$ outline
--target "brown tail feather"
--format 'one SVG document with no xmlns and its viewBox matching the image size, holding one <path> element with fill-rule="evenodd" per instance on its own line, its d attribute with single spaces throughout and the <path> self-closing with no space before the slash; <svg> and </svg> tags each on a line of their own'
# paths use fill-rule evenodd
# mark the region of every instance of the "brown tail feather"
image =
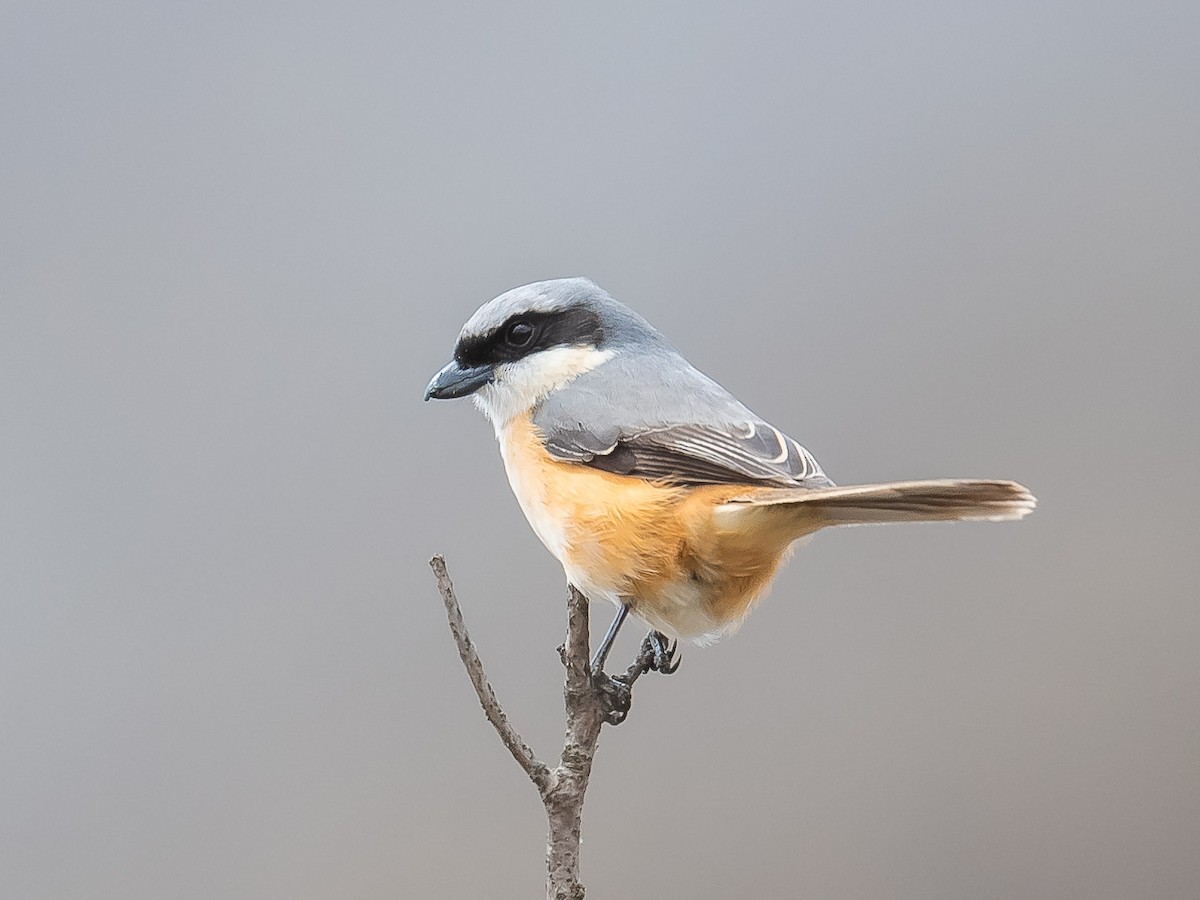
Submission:
<svg viewBox="0 0 1200 900">
<path fill-rule="evenodd" d="M 1002 521 L 1021 518 L 1033 511 L 1037 501 L 1027 488 L 1013 481 L 990 480 L 943 479 L 812 489 L 783 489 L 759 494 L 744 501 L 754 506 L 803 506 L 805 511 L 817 511 L 823 525 L 846 525 L 909 521 L 976 520 Z"/>
</svg>

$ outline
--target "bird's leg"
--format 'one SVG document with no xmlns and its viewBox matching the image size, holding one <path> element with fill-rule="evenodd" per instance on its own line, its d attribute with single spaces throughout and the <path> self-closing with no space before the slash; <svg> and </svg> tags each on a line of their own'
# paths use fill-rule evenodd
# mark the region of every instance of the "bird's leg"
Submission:
<svg viewBox="0 0 1200 900">
<path fill-rule="evenodd" d="M 617 635 L 629 612 L 628 604 L 622 604 L 618 610 L 604 637 L 591 660 L 591 668 L 594 675 L 601 673 L 605 662 Z"/>
<path fill-rule="evenodd" d="M 591 671 L 593 684 L 602 696 L 605 721 L 613 725 L 620 724 L 628 714 L 632 700 L 632 681 L 622 676 L 610 676 L 602 670 L 617 635 L 629 612 L 629 605 L 621 604 L 603 639 L 597 649 L 591 661 Z"/>
</svg>

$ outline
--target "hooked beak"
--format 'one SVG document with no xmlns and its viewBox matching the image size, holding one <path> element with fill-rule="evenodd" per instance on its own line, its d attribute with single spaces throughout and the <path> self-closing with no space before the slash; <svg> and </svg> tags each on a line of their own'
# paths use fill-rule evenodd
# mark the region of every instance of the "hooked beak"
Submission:
<svg viewBox="0 0 1200 900">
<path fill-rule="evenodd" d="M 451 399 L 470 395 L 485 385 L 493 381 L 495 376 L 493 365 L 485 365 L 465 368 L 459 365 L 457 361 L 451 361 L 430 380 L 424 395 L 424 399 Z"/>
</svg>

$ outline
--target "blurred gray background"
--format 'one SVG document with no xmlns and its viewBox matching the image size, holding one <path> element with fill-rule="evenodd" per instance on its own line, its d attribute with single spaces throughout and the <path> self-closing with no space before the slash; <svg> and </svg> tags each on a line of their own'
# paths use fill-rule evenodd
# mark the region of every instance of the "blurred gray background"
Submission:
<svg viewBox="0 0 1200 900">
<path fill-rule="evenodd" d="M 800 553 L 740 635 L 713 649 L 687 652 L 679 675 L 640 683 L 629 722 L 604 734 L 585 818 L 584 873 L 592 897 L 1193 898 L 1200 884 L 1200 478 L 1200 311 L 1200 8 L 1194 3 L 846 4 L 196 4 L 5 3 L 0 23 L 0 895 L 15 898 L 540 897 L 545 824 L 537 798 L 483 719 L 454 651 L 426 559 L 446 553 L 472 630 L 507 710 L 545 757 L 559 748 L 563 578 L 510 497 L 489 425 L 467 404 L 421 404 L 421 391 L 474 307 L 514 284 L 585 273 L 652 319 L 694 363 L 809 447 L 838 482 L 949 475 L 1018 477 L 1039 494 L 1041 509 L 1023 524 L 897 527 L 824 533 Z"/>
</svg>

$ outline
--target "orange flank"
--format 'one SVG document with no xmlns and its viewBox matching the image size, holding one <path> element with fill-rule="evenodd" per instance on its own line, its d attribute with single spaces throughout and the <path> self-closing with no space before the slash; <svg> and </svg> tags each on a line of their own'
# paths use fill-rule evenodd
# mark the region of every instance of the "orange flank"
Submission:
<svg viewBox="0 0 1200 900">
<path fill-rule="evenodd" d="M 772 577 L 791 542 L 821 526 L 816 509 L 803 516 L 785 506 L 753 506 L 753 496 L 773 489 L 742 485 L 677 486 L 616 474 L 550 457 L 528 416 L 512 420 L 502 433 L 501 450 L 517 500 L 539 538 L 562 563 L 571 581 L 591 598 L 627 603 L 636 614 L 667 634 L 690 638 L 718 637 L 736 627 Z"/>
</svg>

